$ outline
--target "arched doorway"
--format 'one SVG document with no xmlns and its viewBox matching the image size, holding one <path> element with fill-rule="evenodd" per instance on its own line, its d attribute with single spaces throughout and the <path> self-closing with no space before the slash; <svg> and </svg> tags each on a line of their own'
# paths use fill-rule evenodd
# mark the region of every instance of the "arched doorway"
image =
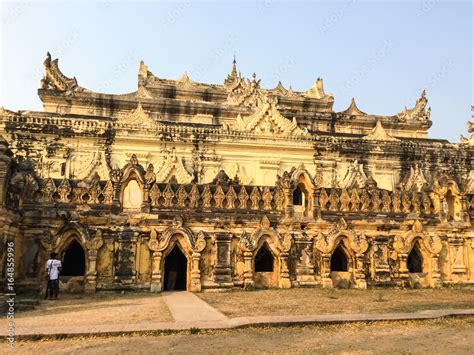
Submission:
<svg viewBox="0 0 474 355">
<path fill-rule="evenodd" d="M 333 252 L 330 259 L 330 271 L 333 287 L 338 288 L 345 289 L 353 287 L 354 283 L 353 273 L 349 269 L 349 261 L 348 256 L 346 252 L 343 248 L 342 243 L 340 243 Z"/>
<path fill-rule="evenodd" d="M 264 242 L 255 254 L 254 259 L 254 282 L 256 288 L 261 288 L 278 287 L 279 275 L 275 257 L 267 242 Z"/>
<path fill-rule="evenodd" d="M 330 264 L 331 271 L 343 272 L 347 272 L 348 270 L 348 262 L 347 257 L 340 244 L 339 244 L 337 248 L 334 251 L 331 257 L 331 266 Z"/>
<path fill-rule="evenodd" d="M 179 290 L 187 290 L 187 259 L 179 247 L 175 245 L 171 252 L 166 256 L 164 263 L 164 291 Z"/>
<path fill-rule="evenodd" d="M 417 243 L 412 249 L 407 258 L 407 267 L 410 273 L 422 273 L 423 271 L 423 258 L 420 251 Z"/>
<path fill-rule="evenodd" d="M 256 254 L 255 259 L 255 272 L 273 272 L 274 270 L 274 258 L 271 252 L 267 243 L 265 242 Z"/>
<path fill-rule="evenodd" d="M 63 260 L 62 265 L 61 276 L 85 276 L 85 255 L 84 250 L 77 240 L 74 238 L 64 250 L 61 256 Z"/>
</svg>

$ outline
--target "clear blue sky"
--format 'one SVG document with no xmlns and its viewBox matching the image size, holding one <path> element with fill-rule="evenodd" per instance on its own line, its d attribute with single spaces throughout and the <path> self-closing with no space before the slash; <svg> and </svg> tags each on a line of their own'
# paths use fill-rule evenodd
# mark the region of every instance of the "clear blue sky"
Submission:
<svg viewBox="0 0 474 355">
<path fill-rule="evenodd" d="M 248 78 L 254 71 L 264 87 L 273 88 L 280 79 L 285 87 L 292 86 L 294 90 L 307 90 L 319 76 L 323 78 L 326 91 L 335 95 L 335 111 L 342 111 L 349 105 L 351 97 L 355 97 L 360 109 L 368 113 L 390 115 L 412 106 L 422 90 L 426 89 L 432 112 L 433 126 L 430 131 L 430 137 L 458 141 L 460 134 L 467 135 L 466 124 L 471 115 L 473 72 L 473 7 L 471 1 L 464 2 L 429 0 L 364 2 L 355 0 L 331 2 L 290 3 L 267 0 L 242 2 L 171 2 L 145 3 L 107 1 L 62 3 L 57 1 L 24 3 L 7 2 L 2 4 L 1 105 L 13 110 L 23 109 L 40 110 L 42 105 L 36 93 L 43 71 L 42 63 L 48 49 L 54 58 L 59 57 L 60 68 L 68 76 L 76 76 L 80 85 L 91 90 L 112 93 L 124 93 L 136 90 L 138 64 L 142 58 L 153 73 L 162 78 L 177 79 L 187 70 L 191 80 L 221 84 L 230 69 L 234 51 L 237 55 L 238 69 Z"/>
</svg>

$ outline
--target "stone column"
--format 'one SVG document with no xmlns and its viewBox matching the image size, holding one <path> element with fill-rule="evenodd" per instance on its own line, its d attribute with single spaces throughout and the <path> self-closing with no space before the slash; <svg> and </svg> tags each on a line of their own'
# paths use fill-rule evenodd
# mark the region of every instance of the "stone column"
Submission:
<svg viewBox="0 0 474 355">
<path fill-rule="evenodd" d="M 289 253 L 287 252 L 281 252 L 279 259 L 280 259 L 280 274 L 279 287 L 282 288 L 291 288 L 291 284 L 289 276 L 288 261 L 288 257 Z"/>
<path fill-rule="evenodd" d="M 409 271 L 407 267 L 407 262 L 408 254 L 406 253 L 399 253 L 398 256 L 398 261 L 399 265 L 398 276 L 402 286 L 404 286 L 408 283 L 409 279 Z"/>
<path fill-rule="evenodd" d="M 216 234 L 215 244 L 216 262 L 213 274 L 214 281 L 222 287 L 232 287 L 233 285 L 232 279 L 231 258 L 231 245 L 232 235 L 228 234 Z"/>
<path fill-rule="evenodd" d="M 84 289 L 86 293 L 94 293 L 96 292 L 97 284 L 97 269 L 96 271 L 97 259 L 98 251 L 96 250 L 88 250 L 88 271 L 86 275 L 85 281 L 85 285 Z"/>
<path fill-rule="evenodd" d="M 442 287 L 442 282 L 440 277 L 440 273 L 438 265 L 439 254 L 432 254 L 431 261 L 431 287 L 438 288 Z"/>
<path fill-rule="evenodd" d="M 200 267 L 199 262 L 200 264 L 201 253 L 197 252 L 193 252 L 192 255 L 191 271 L 190 290 L 192 292 L 200 292 L 201 290 L 201 278 Z"/>
<path fill-rule="evenodd" d="M 6 140 L 0 135 L 0 208 L 4 205 L 8 186 L 7 185 L 7 178 L 9 174 L 9 170 L 11 161 L 11 153 L 8 148 L 8 144 Z"/>
<path fill-rule="evenodd" d="M 244 251 L 244 287 L 245 289 L 249 289 L 253 288 L 255 284 L 253 278 L 253 268 L 252 266 L 253 252 L 249 251 Z"/>
<path fill-rule="evenodd" d="M 364 271 L 364 254 L 356 254 L 356 258 L 355 263 L 356 263 L 354 272 L 355 286 L 356 288 L 365 289 L 367 288 L 367 284 Z"/>
<path fill-rule="evenodd" d="M 323 253 L 322 256 L 321 272 L 322 282 L 322 287 L 325 288 L 333 288 L 333 283 L 331 278 L 330 269 L 330 262 L 331 254 L 329 253 Z"/>
<path fill-rule="evenodd" d="M 312 217 L 317 220 L 320 219 L 321 215 L 321 213 L 319 203 L 319 194 L 320 190 L 319 189 L 315 189 L 313 192 L 312 196 L 313 202 L 313 211 L 312 216 L 308 216 L 311 217 Z"/>
<path fill-rule="evenodd" d="M 98 250 L 102 247 L 104 243 L 101 230 L 97 230 L 94 237 L 86 243 L 86 247 L 88 255 L 88 268 L 87 273 L 85 279 L 85 293 L 95 293 L 97 286 L 97 262 Z"/>
<path fill-rule="evenodd" d="M 151 280 L 150 291 L 153 293 L 161 292 L 163 289 L 162 273 L 161 266 L 162 256 L 162 252 L 160 251 L 154 251 L 152 257 L 152 271 Z"/>
<path fill-rule="evenodd" d="M 142 195 L 143 198 L 142 199 L 141 212 L 146 213 L 150 213 L 151 204 L 150 203 L 149 193 L 150 187 L 148 184 L 144 184 Z"/>
</svg>

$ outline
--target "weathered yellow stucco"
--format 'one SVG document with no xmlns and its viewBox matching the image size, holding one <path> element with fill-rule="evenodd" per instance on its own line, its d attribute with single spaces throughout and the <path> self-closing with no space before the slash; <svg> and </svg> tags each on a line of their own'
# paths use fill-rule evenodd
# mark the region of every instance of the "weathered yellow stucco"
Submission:
<svg viewBox="0 0 474 355">
<path fill-rule="evenodd" d="M 412 108 L 391 116 L 376 116 L 362 112 L 353 100 L 345 112 L 333 112 L 334 96 L 325 92 L 321 78 L 306 92 L 296 92 L 280 84 L 271 90 L 261 88 L 256 76 L 245 80 L 234 66 L 221 86 L 193 82 L 186 73 L 180 80 L 159 79 L 140 62 L 137 91 L 121 96 L 91 92 L 63 74 L 49 54 L 44 62 L 45 74 L 38 92 L 45 109 L 41 112 L 0 110 L 0 231 L 3 236 L 1 259 L 6 261 L 5 242 L 15 241 L 17 286 L 38 288 L 42 281 L 44 264 L 51 250 L 61 253 L 68 274 L 61 277 L 66 286 L 73 281 L 89 292 L 108 289 L 143 289 L 156 292 L 181 286 L 192 291 L 238 287 L 353 287 L 384 286 L 438 287 L 451 283 L 469 283 L 474 281 L 474 234 L 472 226 L 474 202 L 473 138 L 462 138 L 460 144 L 426 138 L 431 122 L 425 91 Z"/>
</svg>

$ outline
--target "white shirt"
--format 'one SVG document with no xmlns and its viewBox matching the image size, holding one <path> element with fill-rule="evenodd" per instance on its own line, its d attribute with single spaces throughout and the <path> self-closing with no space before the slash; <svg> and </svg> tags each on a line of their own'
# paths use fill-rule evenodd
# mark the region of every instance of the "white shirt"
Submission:
<svg viewBox="0 0 474 355">
<path fill-rule="evenodd" d="M 50 281 L 51 280 L 55 280 L 59 278 L 59 269 L 62 267 L 61 262 L 60 260 L 54 259 L 49 259 L 47 262 L 46 266 L 46 270 L 49 276 Z"/>
</svg>

